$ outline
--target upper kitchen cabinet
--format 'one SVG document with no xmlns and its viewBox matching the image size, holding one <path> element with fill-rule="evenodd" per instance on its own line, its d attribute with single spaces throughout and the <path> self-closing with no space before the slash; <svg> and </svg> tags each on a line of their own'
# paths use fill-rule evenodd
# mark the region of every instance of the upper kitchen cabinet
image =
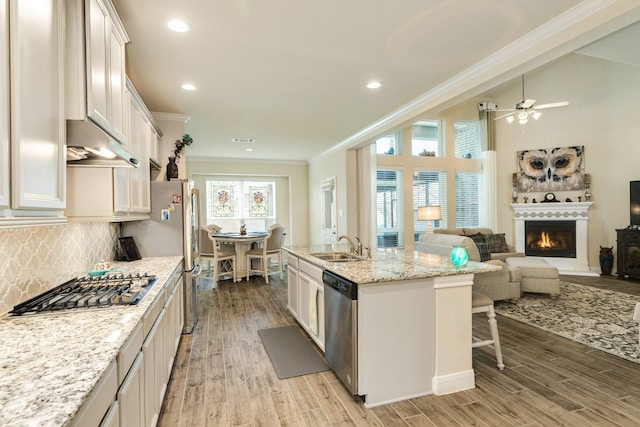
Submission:
<svg viewBox="0 0 640 427">
<path fill-rule="evenodd" d="M 88 119 L 97 124 L 116 140 L 122 143 L 126 143 L 125 120 L 125 44 L 129 42 L 129 38 L 119 18 L 111 0 L 66 0 L 67 71 L 66 90 L 66 110 L 67 119 L 80 121 Z"/>
<path fill-rule="evenodd" d="M 63 90 L 64 74 L 64 0 L 44 0 L 36 2 L 12 0 L 0 0 L 0 120 L 0 226 L 61 223 L 65 221 L 62 212 L 65 206 L 66 190 L 64 96 Z"/>
</svg>

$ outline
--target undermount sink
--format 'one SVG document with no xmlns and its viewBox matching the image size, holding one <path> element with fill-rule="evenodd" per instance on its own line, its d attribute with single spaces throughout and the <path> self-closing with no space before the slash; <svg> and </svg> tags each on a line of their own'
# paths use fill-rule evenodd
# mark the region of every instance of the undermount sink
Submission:
<svg viewBox="0 0 640 427">
<path fill-rule="evenodd" d="M 332 262 L 351 262 L 362 261 L 364 258 L 345 252 L 321 252 L 317 253 L 311 253 L 310 255 L 314 257 L 325 261 Z"/>
</svg>

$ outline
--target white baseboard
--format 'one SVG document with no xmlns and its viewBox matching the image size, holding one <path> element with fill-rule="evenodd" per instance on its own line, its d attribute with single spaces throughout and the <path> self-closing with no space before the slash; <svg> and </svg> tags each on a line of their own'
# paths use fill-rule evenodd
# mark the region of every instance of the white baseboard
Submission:
<svg viewBox="0 0 640 427">
<path fill-rule="evenodd" d="M 448 375 L 440 376 L 434 376 L 432 381 L 433 391 L 434 395 L 443 395 L 475 388 L 475 375 L 473 369 L 469 370 L 463 371 Z"/>
</svg>

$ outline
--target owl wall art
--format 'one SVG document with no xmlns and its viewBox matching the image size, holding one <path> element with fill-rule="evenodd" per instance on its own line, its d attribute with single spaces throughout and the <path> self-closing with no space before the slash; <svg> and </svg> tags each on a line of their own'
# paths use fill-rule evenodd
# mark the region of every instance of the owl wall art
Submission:
<svg viewBox="0 0 640 427">
<path fill-rule="evenodd" d="M 584 146 L 572 146 L 547 149 L 525 150 L 517 153 L 518 168 L 516 184 L 516 192 L 536 192 L 580 190 L 584 189 Z"/>
</svg>

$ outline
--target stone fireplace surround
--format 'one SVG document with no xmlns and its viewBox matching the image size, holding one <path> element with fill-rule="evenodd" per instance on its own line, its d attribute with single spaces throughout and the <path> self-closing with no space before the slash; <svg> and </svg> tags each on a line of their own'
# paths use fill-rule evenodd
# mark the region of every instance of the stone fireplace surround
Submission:
<svg viewBox="0 0 640 427">
<path fill-rule="evenodd" d="M 576 220 L 576 258 L 549 257 L 540 257 L 558 269 L 560 274 L 596 276 L 598 275 L 590 270 L 588 259 L 588 225 L 589 219 L 588 210 L 592 202 L 560 202 L 556 203 L 545 203 L 511 204 L 514 211 L 514 242 L 516 251 L 525 253 L 525 224 L 526 220 L 543 221 L 565 221 Z"/>
</svg>

